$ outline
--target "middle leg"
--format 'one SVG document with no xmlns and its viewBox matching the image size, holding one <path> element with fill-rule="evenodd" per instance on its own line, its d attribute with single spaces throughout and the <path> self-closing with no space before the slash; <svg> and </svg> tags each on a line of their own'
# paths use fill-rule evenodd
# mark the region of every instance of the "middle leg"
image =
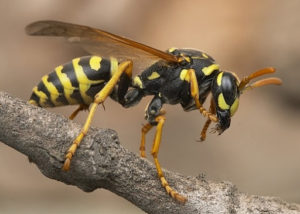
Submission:
<svg viewBox="0 0 300 214">
<path fill-rule="evenodd" d="M 181 195 L 171 188 L 163 174 L 160 164 L 158 160 L 158 156 L 159 148 L 161 140 L 162 133 L 162 129 L 166 118 L 162 115 L 160 115 L 156 117 L 157 127 L 155 136 L 151 153 L 154 159 L 155 165 L 157 170 L 158 176 L 160 179 L 162 185 L 165 189 L 168 194 L 173 198 L 182 203 L 185 203 L 187 200 L 187 198 Z"/>
<path fill-rule="evenodd" d="M 150 131 L 153 126 L 157 125 L 156 117 L 160 115 L 164 115 L 165 113 L 165 112 L 162 108 L 163 103 L 162 99 L 158 96 L 154 96 L 154 97 L 151 101 L 147 106 L 145 112 L 145 119 L 148 120 L 148 123 L 143 126 L 141 131 L 142 133 L 141 137 L 140 152 L 140 156 L 142 157 L 146 157 L 145 152 L 145 138 L 146 134 Z"/>
</svg>

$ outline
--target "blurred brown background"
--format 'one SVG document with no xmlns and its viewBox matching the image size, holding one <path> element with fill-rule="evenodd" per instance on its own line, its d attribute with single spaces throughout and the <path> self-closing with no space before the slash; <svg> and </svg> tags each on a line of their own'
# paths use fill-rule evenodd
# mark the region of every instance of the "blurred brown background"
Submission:
<svg viewBox="0 0 300 214">
<path fill-rule="evenodd" d="M 205 119 L 197 112 L 186 113 L 178 106 L 166 106 L 168 113 L 159 157 L 163 167 L 188 175 L 206 174 L 207 178 L 219 181 L 226 180 L 233 182 L 242 191 L 251 194 L 278 196 L 290 202 L 300 203 L 300 68 L 300 1 L 296 0 L 283 1 L 279 0 L 231 1 L 186 1 L 168 0 L 162 1 L 118 0 L 86 1 L 74 0 L 70 1 L 36 0 L 20 1 L 12 0 L 0 2 L 0 89 L 25 100 L 29 98 L 33 86 L 40 80 L 41 76 L 51 71 L 54 67 L 75 57 L 86 55 L 83 51 L 68 44 L 61 39 L 29 37 L 24 34 L 24 27 L 30 22 L 43 19 L 53 19 L 88 25 L 106 30 L 138 41 L 163 50 L 172 47 L 190 47 L 205 51 L 214 57 L 224 70 L 234 71 L 242 77 L 260 68 L 272 66 L 277 68 L 277 75 L 283 79 L 284 85 L 280 87 L 270 86 L 254 90 L 242 96 L 239 110 L 233 119 L 231 128 L 220 136 L 209 134 L 207 140 L 203 143 L 196 142 Z M 35 165 L 29 163 L 25 156 L 0 143 L 0 213 L 144 213 L 128 202 L 105 190 L 98 190 L 92 193 L 85 193 L 73 186 L 68 186 L 45 177 L 41 174 Z M 148 98 L 132 109 L 125 109 L 110 100 L 106 101 L 106 111 L 98 110 L 93 126 L 108 127 L 118 131 L 121 143 L 132 152 L 138 153 L 141 126 L 143 122 L 144 108 L 150 98 Z M 63 107 L 49 110 L 68 116 L 76 107 Z M 153 135 L 149 134 L 148 141 L 148 158 L 151 159 L 149 152 Z M 75 120 L 82 123 L 87 113 L 83 113 Z"/>
</svg>

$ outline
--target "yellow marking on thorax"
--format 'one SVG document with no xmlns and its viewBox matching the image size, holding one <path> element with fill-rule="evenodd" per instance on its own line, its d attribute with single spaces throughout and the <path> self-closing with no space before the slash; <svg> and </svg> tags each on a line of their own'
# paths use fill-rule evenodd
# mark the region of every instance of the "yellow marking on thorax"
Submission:
<svg viewBox="0 0 300 214">
<path fill-rule="evenodd" d="M 221 109 L 226 110 L 228 110 L 230 107 L 226 102 L 222 93 L 220 93 L 218 97 L 218 105 Z"/>
<path fill-rule="evenodd" d="M 133 79 L 133 85 L 136 86 L 137 86 L 142 89 L 144 87 L 143 84 L 143 83 L 140 77 L 139 76 L 135 76 Z"/>
<path fill-rule="evenodd" d="M 72 62 L 75 74 L 79 83 L 79 91 L 82 98 L 85 104 L 90 104 L 93 102 L 94 98 L 89 96 L 85 93 L 88 91 L 92 84 L 98 84 L 104 82 L 104 80 L 92 80 L 88 79 L 83 70 L 82 66 L 80 65 L 79 64 L 80 58 L 76 58 L 72 60 Z"/>
<path fill-rule="evenodd" d="M 202 69 L 202 73 L 203 72 L 205 76 L 209 76 L 212 72 L 219 69 L 219 65 L 215 64 L 213 64 L 207 67 L 205 67 Z"/>
<path fill-rule="evenodd" d="M 48 99 L 47 95 L 43 92 L 38 90 L 38 88 L 39 87 L 35 86 L 32 91 L 40 98 L 39 103 L 41 106 L 44 106 L 46 102 Z"/>
<path fill-rule="evenodd" d="M 217 82 L 218 86 L 222 86 L 221 85 L 222 80 L 223 72 L 222 72 L 218 74 L 217 78 Z"/>
<path fill-rule="evenodd" d="M 42 81 L 44 84 L 46 88 L 50 94 L 50 98 L 52 102 L 55 106 L 58 106 L 62 104 L 59 102 L 57 102 L 57 98 L 59 97 L 59 93 L 57 89 L 52 82 L 48 82 L 48 75 L 46 75 L 42 77 Z"/>
<path fill-rule="evenodd" d="M 139 76 L 135 76 L 133 80 L 133 85 L 136 86 L 138 86 L 141 90 L 143 88 L 143 84 Z"/>
<path fill-rule="evenodd" d="M 62 73 L 63 66 L 61 65 L 57 67 L 56 66 L 55 71 L 63 87 L 64 91 L 64 95 L 70 105 L 79 103 L 78 102 L 77 100 L 71 97 L 75 88 L 72 85 L 70 80 L 66 74 L 64 73 Z"/>
<path fill-rule="evenodd" d="M 207 55 L 204 53 L 202 53 L 202 56 L 205 58 L 209 58 L 208 55 Z"/>
<path fill-rule="evenodd" d="M 239 105 L 239 98 L 236 98 L 233 104 L 231 105 L 230 110 L 231 116 L 233 116 L 237 110 Z"/>
<path fill-rule="evenodd" d="M 119 68 L 118 64 L 119 64 L 117 59 L 113 57 L 110 58 L 110 65 L 111 63 L 110 67 L 111 65 L 110 71 L 110 75 L 113 76 L 115 72 L 116 73 L 118 70 L 118 66 Z"/>
<path fill-rule="evenodd" d="M 203 57 L 201 56 L 193 56 L 190 58 L 195 59 L 203 59 Z"/>
<path fill-rule="evenodd" d="M 188 82 L 190 81 L 190 76 L 188 74 L 188 70 L 187 69 L 183 69 L 180 73 L 180 78 L 183 82 L 184 80 Z"/>
<path fill-rule="evenodd" d="M 168 52 L 172 53 L 173 52 L 176 50 L 178 49 L 174 47 L 173 47 L 169 49 L 168 48 Z"/>
<path fill-rule="evenodd" d="M 185 60 L 190 63 L 191 61 L 190 57 L 186 56 L 185 55 L 181 53 L 180 55 L 181 57 L 181 61 Z"/>
<path fill-rule="evenodd" d="M 91 69 L 98 71 L 99 70 L 101 66 L 101 62 L 102 58 L 98 56 L 92 56 L 89 61 L 89 62 Z"/>
<path fill-rule="evenodd" d="M 150 80 L 152 80 L 160 77 L 160 74 L 154 71 L 155 72 L 152 72 L 150 76 L 146 77 Z"/>
</svg>

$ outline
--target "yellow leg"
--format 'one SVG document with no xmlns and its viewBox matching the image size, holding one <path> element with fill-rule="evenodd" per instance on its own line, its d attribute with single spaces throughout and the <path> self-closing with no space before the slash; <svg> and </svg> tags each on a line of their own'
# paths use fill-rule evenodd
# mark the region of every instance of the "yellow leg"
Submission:
<svg viewBox="0 0 300 214">
<path fill-rule="evenodd" d="M 187 198 L 181 195 L 171 188 L 166 180 L 164 176 L 157 157 L 161 140 L 162 130 L 166 117 L 161 115 L 156 117 L 156 122 L 158 122 L 155 136 L 151 153 L 154 159 L 158 175 L 159 179 L 160 177 L 161 183 L 162 185 L 170 196 L 180 202 L 185 203 L 187 199 Z"/>
<path fill-rule="evenodd" d="M 207 111 L 202 105 L 199 100 L 199 89 L 197 80 L 196 76 L 195 71 L 194 69 L 189 69 L 188 73 L 190 78 L 190 82 L 191 88 L 190 87 L 192 97 L 194 98 L 196 106 L 200 111 L 200 112 L 203 116 L 207 117 L 212 121 L 216 122 L 218 121 L 217 117 L 213 114 Z"/>
<path fill-rule="evenodd" d="M 84 104 L 80 104 L 79 106 L 69 117 L 70 120 L 73 120 L 77 115 L 80 111 L 88 109 L 89 106 Z"/>
<path fill-rule="evenodd" d="M 205 124 L 204 125 L 202 130 L 201 133 L 200 141 L 204 141 L 206 138 L 206 133 L 210 124 L 211 124 L 211 120 L 209 119 L 207 119 Z M 211 102 L 209 110 L 210 113 L 215 114 L 215 105 L 213 99 L 214 98 L 211 98 Z"/>
<path fill-rule="evenodd" d="M 211 124 L 211 120 L 209 119 L 207 119 L 205 123 L 201 132 L 200 141 L 204 141 L 206 138 L 206 133 L 210 124 Z"/>
<path fill-rule="evenodd" d="M 141 132 L 142 130 L 142 134 L 140 148 L 140 156 L 144 158 L 145 156 L 146 158 L 145 151 L 145 137 L 148 132 L 153 126 L 149 123 L 148 123 L 143 126 Z"/>
<path fill-rule="evenodd" d="M 131 79 L 132 71 L 132 61 L 125 61 L 119 65 L 118 70 L 114 72 L 114 74 L 101 91 L 95 95 L 94 101 L 91 105 L 90 111 L 86 121 L 80 133 L 73 142 L 69 149 L 68 150 L 65 159 L 63 170 L 68 170 L 70 166 L 71 160 L 77 149 L 84 136 L 87 134 L 89 128 L 96 109 L 98 105 L 103 103 L 107 97 L 108 97 L 119 80 L 121 75 L 125 72 Z"/>
</svg>

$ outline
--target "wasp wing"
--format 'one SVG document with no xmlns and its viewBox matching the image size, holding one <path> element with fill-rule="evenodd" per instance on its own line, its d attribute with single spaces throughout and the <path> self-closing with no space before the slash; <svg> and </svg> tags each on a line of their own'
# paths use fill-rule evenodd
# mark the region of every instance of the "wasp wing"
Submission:
<svg viewBox="0 0 300 214">
<path fill-rule="evenodd" d="M 110 57 L 114 57 L 121 61 L 130 59 L 134 62 L 134 71 L 143 71 L 148 66 L 159 60 L 164 60 L 168 62 L 178 62 L 178 58 L 175 56 L 148 46 L 123 37 L 118 36 L 99 29 L 81 25 L 49 20 L 50 21 L 39 21 L 29 24 L 26 29 L 27 34 L 32 35 L 65 37 L 70 42 L 78 44 L 91 54 L 108 58 Z"/>
</svg>

